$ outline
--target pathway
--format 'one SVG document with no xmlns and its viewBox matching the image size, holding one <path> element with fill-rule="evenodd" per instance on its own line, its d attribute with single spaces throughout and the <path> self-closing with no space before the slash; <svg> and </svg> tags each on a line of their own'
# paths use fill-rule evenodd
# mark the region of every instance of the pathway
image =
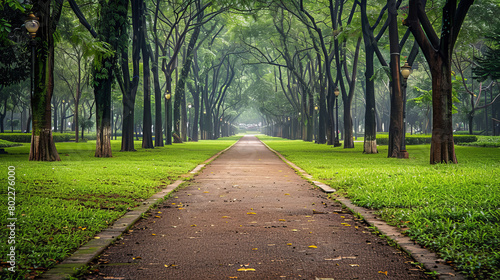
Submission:
<svg viewBox="0 0 500 280">
<path fill-rule="evenodd" d="M 149 218 L 141 220 L 118 242 L 103 253 L 95 273 L 86 277 L 90 279 L 317 279 L 427 279 L 424 273 L 412 265 L 410 258 L 371 233 L 364 223 L 342 209 L 341 205 L 327 198 L 325 194 L 300 177 L 255 137 L 246 135 L 239 142 L 209 165 L 184 188 L 153 210 Z"/>
</svg>

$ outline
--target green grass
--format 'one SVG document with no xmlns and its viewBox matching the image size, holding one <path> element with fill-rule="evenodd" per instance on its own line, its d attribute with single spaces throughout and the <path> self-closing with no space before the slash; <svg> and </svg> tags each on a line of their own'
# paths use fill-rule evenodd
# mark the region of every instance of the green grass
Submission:
<svg viewBox="0 0 500 280">
<path fill-rule="evenodd" d="M 259 136 L 263 141 L 315 177 L 327 183 L 338 191 L 335 195 L 348 197 L 357 205 L 377 210 L 385 220 L 406 230 L 406 234 L 427 248 L 437 251 L 442 258 L 449 261 L 471 279 L 500 279 L 500 148 L 487 148 L 455 146 L 459 164 L 441 165 L 429 165 L 429 145 L 412 145 L 406 146 L 411 158 L 407 160 L 387 158 L 387 146 L 378 146 L 379 154 L 362 154 L 362 143 L 355 143 L 356 148 L 352 149 L 337 148 L 300 141 L 293 141 L 263 136 Z"/>
<path fill-rule="evenodd" d="M 155 149 L 142 150 L 140 141 L 135 142 L 137 152 L 120 152 L 120 141 L 112 141 L 113 158 L 94 158 L 95 140 L 84 143 L 55 143 L 62 161 L 58 162 L 28 162 L 29 144 L 24 144 L 20 147 L 6 148 L 9 154 L 0 156 L 1 184 L 1 202 L 0 212 L 1 220 L 0 235 L 1 239 L 0 252 L 3 270 L 0 274 L 1 279 L 22 279 L 52 266 L 66 257 L 130 209 L 136 206 L 210 157 L 235 142 L 240 137 L 232 137 L 216 140 L 184 143 Z M 8 217 L 7 204 L 8 180 L 7 175 L 9 166 L 15 167 L 15 213 L 17 218 L 15 235 L 16 259 L 16 274 L 4 270 L 11 265 L 5 263 L 10 245 L 6 241 L 10 231 L 6 226 Z"/>
</svg>

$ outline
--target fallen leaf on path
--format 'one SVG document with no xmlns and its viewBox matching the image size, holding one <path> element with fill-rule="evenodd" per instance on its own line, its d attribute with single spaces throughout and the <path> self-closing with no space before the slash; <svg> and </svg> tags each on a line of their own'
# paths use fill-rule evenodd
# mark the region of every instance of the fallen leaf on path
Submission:
<svg viewBox="0 0 500 280">
<path fill-rule="evenodd" d="M 310 245 L 309 248 L 317 248 L 317 246 L 315 245 Z"/>
<path fill-rule="evenodd" d="M 198 225 L 194 224 L 192 225 L 190 226 L 192 227 L 196 227 Z"/>
<path fill-rule="evenodd" d="M 229 216 L 222 216 L 222 218 L 229 218 Z"/>
<path fill-rule="evenodd" d="M 389 271 L 378 271 L 378 273 L 383 274 L 387 276 L 388 272 Z"/>
<path fill-rule="evenodd" d="M 231 276 L 228 278 L 233 279 L 237 279 L 239 277 L 235 276 Z"/>
<path fill-rule="evenodd" d="M 156 236 L 156 234 L 152 233 L 152 236 Z"/>
<path fill-rule="evenodd" d="M 290 230 L 293 232 L 297 232 L 299 230 L 295 229 Z"/>
<path fill-rule="evenodd" d="M 184 210 L 186 208 L 181 208 L 183 207 L 179 208 L 177 209 L 179 210 Z"/>
<path fill-rule="evenodd" d="M 209 193 L 209 191 L 204 191 L 204 193 Z"/>
<path fill-rule="evenodd" d="M 352 226 L 350 224 L 346 223 L 341 223 L 341 225 L 343 225 L 347 227 Z"/>
<path fill-rule="evenodd" d="M 292 246 L 292 243 L 287 243 L 288 246 Z"/>
<path fill-rule="evenodd" d="M 349 264 L 349 266 L 354 267 L 359 267 L 359 264 Z"/>
<path fill-rule="evenodd" d="M 284 195 L 291 195 L 289 193 L 285 193 Z"/>
<path fill-rule="evenodd" d="M 287 222 L 286 221 L 285 219 L 279 219 L 279 221 L 283 222 Z"/>
<path fill-rule="evenodd" d="M 244 272 L 251 271 L 257 271 L 253 268 L 241 268 L 236 271 Z"/>
<path fill-rule="evenodd" d="M 336 258 L 334 258 L 324 259 L 327 261 L 335 261 L 342 260 L 342 257 L 340 256 Z"/>
<path fill-rule="evenodd" d="M 138 256 L 133 258 L 134 260 L 137 259 L 142 259 L 142 257 Z"/>
<path fill-rule="evenodd" d="M 252 248 L 252 250 L 258 250 L 258 248 Z"/>
<path fill-rule="evenodd" d="M 161 216 L 155 216 L 155 218 L 161 218 Z"/>
<path fill-rule="evenodd" d="M 248 215 L 256 215 L 256 213 L 254 212 L 247 212 Z"/>
</svg>

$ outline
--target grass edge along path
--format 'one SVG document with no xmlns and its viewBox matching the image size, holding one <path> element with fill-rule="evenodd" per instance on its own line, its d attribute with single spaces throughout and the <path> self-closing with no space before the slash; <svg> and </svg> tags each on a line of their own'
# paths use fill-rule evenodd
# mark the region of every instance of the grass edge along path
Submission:
<svg viewBox="0 0 500 280">
<path fill-rule="evenodd" d="M 500 179 L 498 175 L 500 171 L 500 148 L 456 147 L 459 165 L 428 165 L 428 145 L 408 146 L 410 160 L 393 159 L 387 158 L 387 147 L 379 146 L 379 154 L 371 155 L 362 154 L 362 145 L 353 149 L 344 149 L 297 140 L 293 140 L 264 136 L 258 136 L 262 141 L 315 178 L 338 190 L 333 199 L 347 197 L 358 206 L 372 209 L 390 224 L 400 227 L 406 234 L 423 246 L 437 252 L 442 259 L 460 271 L 469 279 L 498 279 L 500 274 L 500 224 Z"/>
<path fill-rule="evenodd" d="M 15 233 L 16 272 L 9 271 L 10 264 L 6 260 L 11 245 L 6 242 L 11 230 L 7 226 L 7 203 L 2 203 L 0 237 L 0 249 L 2 269 L 0 273 L 2 279 L 24 279 L 38 275 L 65 259 L 73 252 L 115 221 L 136 207 L 143 205 L 147 199 L 181 177 L 187 181 L 194 175 L 188 171 L 196 172 L 200 170 L 200 163 L 213 159 L 214 155 L 236 143 L 240 136 L 212 140 L 186 143 L 152 149 L 140 149 L 140 141 L 135 142 L 137 152 L 114 152 L 120 148 L 120 141 L 112 141 L 113 158 L 99 159 L 93 157 L 96 142 L 82 143 L 56 143 L 62 162 L 27 162 L 28 145 L 8 149 L 9 155 L 2 155 L 0 165 L 6 174 L 9 166 L 15 167 L 16 177 L 16 196 L 15 215 L 17 219 Z M 2 201 L 7 201 L 7 187 L 1 190 Z M 7 176 L 1 176 L 0 180 L 3 186 L 7 186 Z"/>
</svg>

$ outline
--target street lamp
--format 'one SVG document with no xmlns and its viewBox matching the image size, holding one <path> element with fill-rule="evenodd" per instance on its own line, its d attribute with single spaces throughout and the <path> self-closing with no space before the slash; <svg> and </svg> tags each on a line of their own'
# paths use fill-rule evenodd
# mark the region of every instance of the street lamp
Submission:
<svg viewBox="0 0 500 280">
<path fill-rule="evenodd" d="M 318 120 L 318 112 L 319 108 L 318 105 L 315 105 L 313 115 L 313 133 L 315 142 L 317 142 L 318 138 Z"/>
<path fill-rule="evenodd" d="M 35 87 L 35 61 L 36 51 L 35 53 L 36 42 L 35 40 L 36 34 L 40 26 L 40 24 L 38 20 L 40 18 L 36 17 L 33 13 L 30 13 L 25 20 L 25 22 L 24 26 L 31 36 L 31 42 L 30 40 L 31 50 L 31 84 L 31 96 L 33 99 Z"/>
<path fill-rule="evenodd" d="M 336 118 L 335 134 L 334 147 L 342 146 L 341 145 L 339 141 L 339 131 L 338 126 L 339 128 L 338 119 L 338 97 L 340 93 L 340 92 L 337 86 L 334 91 L 335 96 L 336 116 L 335 120 Z"/>
<path fill-rule="evenodd" d="M 192 120 L 192 111 L 191 113 L 192 104 L 190 103 L 188 103 L 188 111 L 189 115 L 188 120 L 188 138 L 191 138 L 192 136 L 192 126 L 193 126 L 192 122 L 191 118 Z"/>
<path fill-rule="evenodd" d="M 172 145 L 172 137 L 171 132 L 172 134 L 172 129 L 171 124 L 172 126 L 171 105 L 171 94 L 168 90 L 165 94 L 165 107 L 166 107 L 165 111 L 166 117 L 165 116 L 166 122 L 166 129 L 165 133 L 166 137 L 165 142 L 166 145 Z"/>
<path fill-rule="evenodd" d="M 404 65 L 404 66 L 401 67 L 401 74 L 403 77 L 403 82 L 402 86 L 403 94 L 403 121 L 402 125 L 403 125 L 401 141 L 401 146 L 399 156 L 399 158 L 409 158 L 408 152 L 406 150 L 405 135 L 406 137 L 406 103 L 407 95 L 406 97 L 407 80 L 411 73 L 411 69 L 412 67 L 408 64 L 407 60 Z"/>
<path fill-rule="evenodd" d="M 30 34 L 32 39 L 36 38 L 36 34 L 40 26 L 40 24 L 38 20 L 39 18 L 37 17 L 32 13 L 28 15 L 24 23 L 25 25 L 25 27 Z"/>
</svg>

